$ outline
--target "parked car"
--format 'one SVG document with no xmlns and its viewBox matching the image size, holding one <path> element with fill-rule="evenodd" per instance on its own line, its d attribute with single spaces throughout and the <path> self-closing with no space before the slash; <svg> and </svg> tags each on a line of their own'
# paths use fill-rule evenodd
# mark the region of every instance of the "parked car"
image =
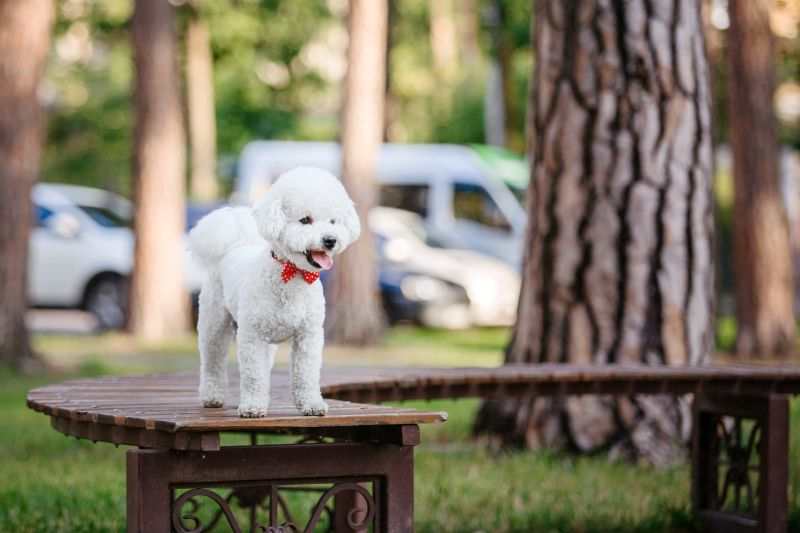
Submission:
<svg viewBox="0 0 800 533">
<path fill-rule="evenodd" d="M 369 215 L 369 225 L 376 237 L 379 249 L 381 289 L 387 314 L 392 321 L 407 319 L 432 327 L 463 328 L 474 326 L 503 326 L 513 324 L 520 287 L 520 276 L 514 269 L 497 259 L 469 250 L 445 249 L 426 233 L 421 217 L 415 213 L 386 207 L 377 207 Z"/>
<path fill-rule="evenodd" d="M 28 292 L 31 304 L 38 307 L 78 308 L 89 311 L 96 317 L 99 329 L 115 328 L 123 326 L 127 283 L 134 265 L 134 235 L 130 225 L 133 209 L 131 202 L 116 194 L 92 188 L 52 184 L 37 184 L 31 193 L 35 211 L 35 224 L 29 243 Z M 188 291 L 193 295 L 198 292 L 206 275 L 185 251 L 185 280 Z"/>
<path fill-rule="evenodd" d="M 427 233 L 447 248 L 470 249 L 496 258 L 520 270 L 522 254 L 522 239 L 526 223 L 526 214 L 520 199 L 524 184 L 519 184 L 519 168 L 526 172 L 523 162 L 505 152 L 501 154 L 492 148 L 454 145 L 412 144 L 384 144 L 378 158 L 378 178 L 381 183 L 380 204 L 417 213 L 422 217 Z M 255 141 L 245 146 L 240 157 L 233 202 L 251 203 L 265 192 L 275 178 L 292 168 L 303 165 L 317 166 L 338 174 L 341 166 L 340 146 L 335 143 L 313 142 Z M 507 176 L 510 167 L 514 167 L 514 179 Z M 509 186 L 511 182 L 518 184 L 516 190 Z"/>
</svg>

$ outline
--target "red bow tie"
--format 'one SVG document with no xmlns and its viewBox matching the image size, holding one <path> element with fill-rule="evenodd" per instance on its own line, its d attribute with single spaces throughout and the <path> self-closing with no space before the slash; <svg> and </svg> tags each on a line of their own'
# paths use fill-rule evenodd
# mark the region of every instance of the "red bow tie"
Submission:
<svg viewBox="0 0 800 533">
<path fill-rule="evenodd" d="M 292 279 L 299 273 L 301 274 L 305 282 L 310 285 L 316 281 L 320 276 L 320 272 L 313 272 L 300 269 L 293 263 L 289 261 L 280 260 L 272 251 L 272 257 L 284 267 L 281 274 L 281 278 L 284 284 L 288 283 Z"/>
</svg>

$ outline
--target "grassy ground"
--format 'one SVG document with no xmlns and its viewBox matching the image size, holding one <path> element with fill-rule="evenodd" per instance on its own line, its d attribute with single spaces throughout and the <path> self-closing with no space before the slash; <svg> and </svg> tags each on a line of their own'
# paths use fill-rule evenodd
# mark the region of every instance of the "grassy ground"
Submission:
<svg viewBox="0 0 800 533">
<path fill-rule="evenodd" d="M 484 443 L 469 438 L 470 425 L 478 404 L 473 400 L 414 402 L 415 406 L 449 411 L 448 423 L 423 428 L 422 443 L 416 451 L 415 516 L 417 530 L 426 532 L 497 531 L 539 532 L 556 531 L 694 531 L 689 504 L 689 471 L 685 464 L 664 471 L 609 462 L 605 457 L 582 457 L 545 453 L 492 453 Z M 194 368 L 197 362 L 192 339 L 164 347 L 139 346 L 118 335 L 93 338 L 38 337 L 35 343 L 62 372 L 34 377 L 19 377 L 0 371 L 0 531 L 119 531 L 125 528 L 124 449 L 65 437 L 50 428 L 46 418 L 25 408 L 24 395 L 29 388 L 78 375 L 172 370 Z M 369 350 L 332 350 L 327 356 L 327 364 L 357 363 L 361 364 L 490 365 L 499 363 L 508 332 L 492 330 L 453 333 L 401 329 L 392 331 L 384 348 Z M 800 530 L 800 476 L 795 461 L 790 470 L 791 530 Z M 800 404 L 793 404 L 792 456 L 800 458 Z"/>
</svg>

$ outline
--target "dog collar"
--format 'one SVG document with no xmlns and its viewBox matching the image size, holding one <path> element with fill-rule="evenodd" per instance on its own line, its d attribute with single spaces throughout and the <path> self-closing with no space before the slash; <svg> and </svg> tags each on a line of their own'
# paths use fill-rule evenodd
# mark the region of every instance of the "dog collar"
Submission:
<svg viewBox="0 0 800 533">
<path fill-rule="evenodd" d="M 307 284 L 311 285 L 320 277 L 320 273 L 308 271 L 301 269 L 291 262 L 287 260 L 282 260 L 277 257 L 274 251 L 271 251 L 271 254 L 274 259 L 283 266 L 281 277 L 283 283 L 286 284 L 299 273 Z"/>
</svg>

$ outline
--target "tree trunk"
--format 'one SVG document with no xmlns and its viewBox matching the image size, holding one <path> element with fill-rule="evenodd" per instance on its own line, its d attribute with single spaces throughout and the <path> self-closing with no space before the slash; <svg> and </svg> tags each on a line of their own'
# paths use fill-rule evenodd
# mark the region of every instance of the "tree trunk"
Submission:
<svg viewBox="0 0 800 533">
<path fill-rule="evenodd" d="M 457 67 L 457 51 L 456 30 L 454 17 L 453 0 L 440 0 L 429 3 L 429 11 L 430 41 L 436 75 L 441 78 L 448 79 L 455 74 Z"/>
<path fill-rule="evenodd" d="M 667 2 L 571 0 L 539 0 L 535 17 L 536 66 L 532 83 L 530 124 L 532 173 L 522 290 L 517 321 L 506 362 L 635 363 L 654 365 L 700 365 L 710 360 L 713 343 L 713 204 L 711 190 L 711 142 L 708 76 L 698 2 L 685 0 Z M 684 401 L 673 397 L 608 397 L 587 396 L 562 399 L 509 399 L 485 404 L 476 421 L 476 430 L 493 432 L 503 442 L 537 447 L 545 444 L 589 452 L 609 450 L 611 454 L 663 465 L 683 455 L 681 441 L 688 437 L 690 418 Z"/>
<path fill-rule="evenodd" d="M 502 28 L 504 21 L 502 5 L 499 0 L 491 0 L 485 8 L 486 23 L 491 37 L 491 50 L 484 95 L 484 118 L 485 140 L 486 144 L 503 147 L 507 145 L 507 108 L 506 91 L 508 72 L 508 57 L 503 43 Z"/>
<path fill-rule="evenodd" d="M 479 64 L 481 55 L 479 41 L 480 25 L 477 11 L 476 0 L 457 0 L 456 14 L 456 24 L 457 28 L 456 32 L 459 37 L 459 44 L 460 60 L 467 71 L 468 75 L 474 74 Z"/>
<path fill-rule="evenodd" d="M 213 76 L 213 66 L 208 27 L 198 12 L 193 12 L 189 19 L 186 36 L 186 62 L 188 123 L 190 132 L 190 149 L 191 159 L 190 192 L 192 198 L 201 201 L 213 201 L 219 197 L 219 189 L 216 177 L 216 127 Z"/>
<path fill-rule="evenodd" d="M 37 93 L 42 77 L 52 28 L 54 9 L 52 0 L 0 1 L 0 361 L 18 369 L 25 369 L 34 360 L 26 326 L 28 243 L 33 217 L 31 198 L 31 189 L 39 176 L 42 147 L 44 137 L 43 114 Z"/>
<path fill-rule="evenodd" d="M 381 308 L 377 277 L 377 265 L 372 234 L 368 229 L 367 219 L 370 209 L 377 203 L 375 181 L 378 153 L 382 140 L 384 109 L 386 56 L 385 51 L 388 13 L 386 0 L 351 0 L 348 21 L 350 40 L 348 52 L 348 69 L 342 114 L 342 181 L 355 203 L 362 226 L 361 238 L 340 256 L 332 273 L 327 299 L 328 303 L 327 337 L 331 342 L 359 345 L 371 343 L 380 338 L 385 326 L 385 318 Z"/>
<path fill-rule="evenodd" d="M 178 85 L 176 46 L 172 9 L 167 0 L 136 0 L 131 24 L 135 69 L 134 103 L 135 107 L 134 188 L 135 215 L 134 226 L 136 235 L 135 268 L 132 280 L 129 325 L 133 333 L 149 341 L 156 341 L 185 332 L 189 324 L 188 299 L 184 286 L 183 237 L 185 226 L 185 145 Z"/>
<path fill-rule="evenodd" d="M 768 0 L 736 0 L 729 3 L 731 24 L 729 30 L 730 98 L 730 136 L 733 159 L 735 202 L 733 220 L 736 309 L 738 323 L 736 350 L 739 356 L 766 356 L 787 354 L 794 349 L 795 325 L 793 307 L 793 287 L 787 218 L 779 188 L 779 149 L 776 120 L 773 109 L 774 67 Z"/>
</svg>

